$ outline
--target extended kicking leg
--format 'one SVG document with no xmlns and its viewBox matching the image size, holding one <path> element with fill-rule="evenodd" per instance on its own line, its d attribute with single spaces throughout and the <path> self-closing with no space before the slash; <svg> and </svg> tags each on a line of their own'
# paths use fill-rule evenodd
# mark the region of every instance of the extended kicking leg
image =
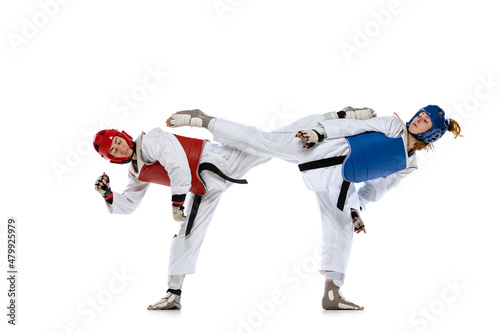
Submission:
<svg viewBox="0 0 500 333">
<path fill-rule="evenodd" d="M 193 110 L 187 110 L 174 113 L 166 122 L 168 127 L 178 127 L 185 126 L 210 128 L 212 126 L 214 117 L 209 116 L 197 108 Z M 337 112 L 329 112 L 321 115 L 321 120 L 336 119 L 356 119 L 360 120 L 369 119 L 377 116 L 374 110 L 369 108 L 353 108 L 349 106 Z"/>
</svg>

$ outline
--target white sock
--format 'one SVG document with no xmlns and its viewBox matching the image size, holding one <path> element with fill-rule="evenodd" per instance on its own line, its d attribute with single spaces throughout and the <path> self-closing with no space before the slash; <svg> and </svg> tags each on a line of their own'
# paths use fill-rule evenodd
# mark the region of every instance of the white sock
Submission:
<svg viewBox="0 0 500 333">
<path fill-rule="evenodd" d="M 169 275 L 168 280 L 168 287 L 171 289 L 180 289 L 184 281 L 184 275 Z"/>
<path fill-rule="evenodd" d="M 333 282 L 336 286 L 340 288 L 341 286 L 342 288 L 343 282 L 344 281 L 334 279 Z"/>
<path fill-rule="evenodd" d="M 210 132 L 213 132 L 213 128 L 215 123 L 216 118 L 214 117 L 209 117 L 211 118 L 208 123 L 207 128 Z"/>
<path fill-rule="evenodd" d="M 322 120 L 339 119 L 338 114 L 338 113 L 334 111 L 335 112 L 328 112 L 324 114 L 321 115 Z"/>
<path fill-rule="evenodd" d="M 325 272 L 325 279 L 328 280 L 337 280 L 343 282 L 345 277 L 346 276 L 342 273 L 333 271 L 331 272 Z"/>
</svg>

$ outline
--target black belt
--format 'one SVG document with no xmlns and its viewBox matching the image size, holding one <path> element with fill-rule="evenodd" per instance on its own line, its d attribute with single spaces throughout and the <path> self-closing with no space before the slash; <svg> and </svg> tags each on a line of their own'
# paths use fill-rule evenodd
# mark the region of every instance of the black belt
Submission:
<svg viewBox="0 0 500 333">
<path fill-rule="evenodd" d="M 200 163 L 198 170 L 198 174 L 201 179 L 201 172 L 205 170 L 211 171 L 226 180 L 233 183 L 242 184 L 248 184 L 247 179 L 236 179 L 229 177 L 222 172 L 218 167 L 211 163 Z M 191 232 L 201 201 L 203 197 L 202 195 L 195 195 L 192 206 L 188 221 L 186 228 L 185 236 L 188 236 Z"/>
<path fill-rule="evenodd" d="M 301 172 L 316 169 L 342 164 L 346 157 L 347 156 L 337 156 L 333 157 L 304 163 L 298 165 Z M 341 188 L 337 203 L 337 208 L 342 211 L 343 211 L 345 203 L 347 197 L 347 193 L 350 185 L 350 182 L 344 180 L 341 186 Z"/>
<path fill-rule="evenodd" d="M 216 174 L 226 180 L 234 183 L 241 184 L 248 184 L 247 180 L 245 179 L 236 179 L 229 177 L 226 175 L 212 163 L 201 163 L 199 166 L 198 170 L 198 174 L 199 174 L 201 179 L 201 172 L 205 170 L 208 170 Z"/>
<path fill-rule="evenodd" d="M 186 229 L 185 236 L 189 235 L 193 226 L 198 210 L 200 204 L 203 196 L 201 195 L 195 195 L 193 202 Z"/>
<path fill-rule="evenodd" d="M 321 168 L 342 164 L 346 157 L 347 156 L 337 156 L 329 158 L 323 159 L 322 159 L 304 163 L 298 165 L 300 171 L 303 172 L 309 170 L 311 170 Z"/>
<path fill-rule="evenodd" d="M 338 199 L 337 204 L 337 208 L 342 211 L 343 211 L 347 195 L 347 193 L 351 183 L 347 181 L 344 180 L 341 186 L 341 190 Z"/>
</svg>

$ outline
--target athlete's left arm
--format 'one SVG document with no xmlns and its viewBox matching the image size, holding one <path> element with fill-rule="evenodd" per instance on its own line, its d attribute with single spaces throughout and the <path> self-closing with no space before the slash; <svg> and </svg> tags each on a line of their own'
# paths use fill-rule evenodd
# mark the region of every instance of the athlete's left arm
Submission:
<svg viewBox="0 0 500 333">
<path fill-rule="evenodd" d="M 358 190 L 358 195 L 360 206 L 360 211 L 365 211 L 368 203 L 374 202 L 379 200 L 383 197 L 385 193 L 394 188 L 407 176 L 413 172 L 417 168 L 411 167 L 388 176 L 378 178 L 365 182 L 363 186 Z"/>
<path fill-rule="evenodd" d="M 379 132 L 390 137 L 396 137 L 400 135 L 404 125 L 397 115 L 395 114 L 391 116 L 377 117 L 366 120 L 340 119 L 325 120 L 318 123 L 325 129 L 325 139 L 332 139 L 352 136 L 367 132 Z"/>
</svg>

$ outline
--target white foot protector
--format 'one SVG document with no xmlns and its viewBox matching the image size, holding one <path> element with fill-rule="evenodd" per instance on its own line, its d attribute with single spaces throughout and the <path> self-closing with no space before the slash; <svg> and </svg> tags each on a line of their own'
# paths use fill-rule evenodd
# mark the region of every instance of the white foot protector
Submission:
<svg viewBox="0 0 500 333">
<path fill-rule="evenodd" d="M 159 301 L 153 304 L 148 307 L 148 310 L 180 310 L 182 307 L 180 302 L 181 296 L 174 293 L 177 291 L 173 290 L 175 291 L 167 291 L 167 294 Z M 179 291 L 178 289 L 177 292 Z"/>
<path fill-rule="evenodd" d="M 208 124 L 213 117 L 207 115 L 199 109 L 189 110 L 181 111 L 174 113 L 170 119 L 170 127 L 178 127 L 185 126 L 198 127 L 202 127 L 207 128 Z"/>
<path fill-rule="evenodd" d="M 372 118 L 374 116 L 374 112 L 372 109 L 368 108 L 353 108 L 349 106 L 345 107 L 342 111 L 346 112 L 345 119 L 351 119 L 364 120 Z"/>
<path fill-rule="evenodd" d="M 363 307 L 351 302 L 344 298 L 340 291 L 340 287 L 336 284 L 331 281 L 329 282 L 325 282 L 325 292 L 322 301 L 322 305 L 323 309 L 328 310 L 363 310 Z"/>
<path fill-rule="evenodd" d="M 372 118 L 376 116 L 375 110 L 368 108 L 353 108 L 349 106 L 345 106 L 341 111 L 335 112 L 329 112 L 322 115 L 323 120 L 336 119 L 351 119 L 364 120 Z"/>
</svg>

